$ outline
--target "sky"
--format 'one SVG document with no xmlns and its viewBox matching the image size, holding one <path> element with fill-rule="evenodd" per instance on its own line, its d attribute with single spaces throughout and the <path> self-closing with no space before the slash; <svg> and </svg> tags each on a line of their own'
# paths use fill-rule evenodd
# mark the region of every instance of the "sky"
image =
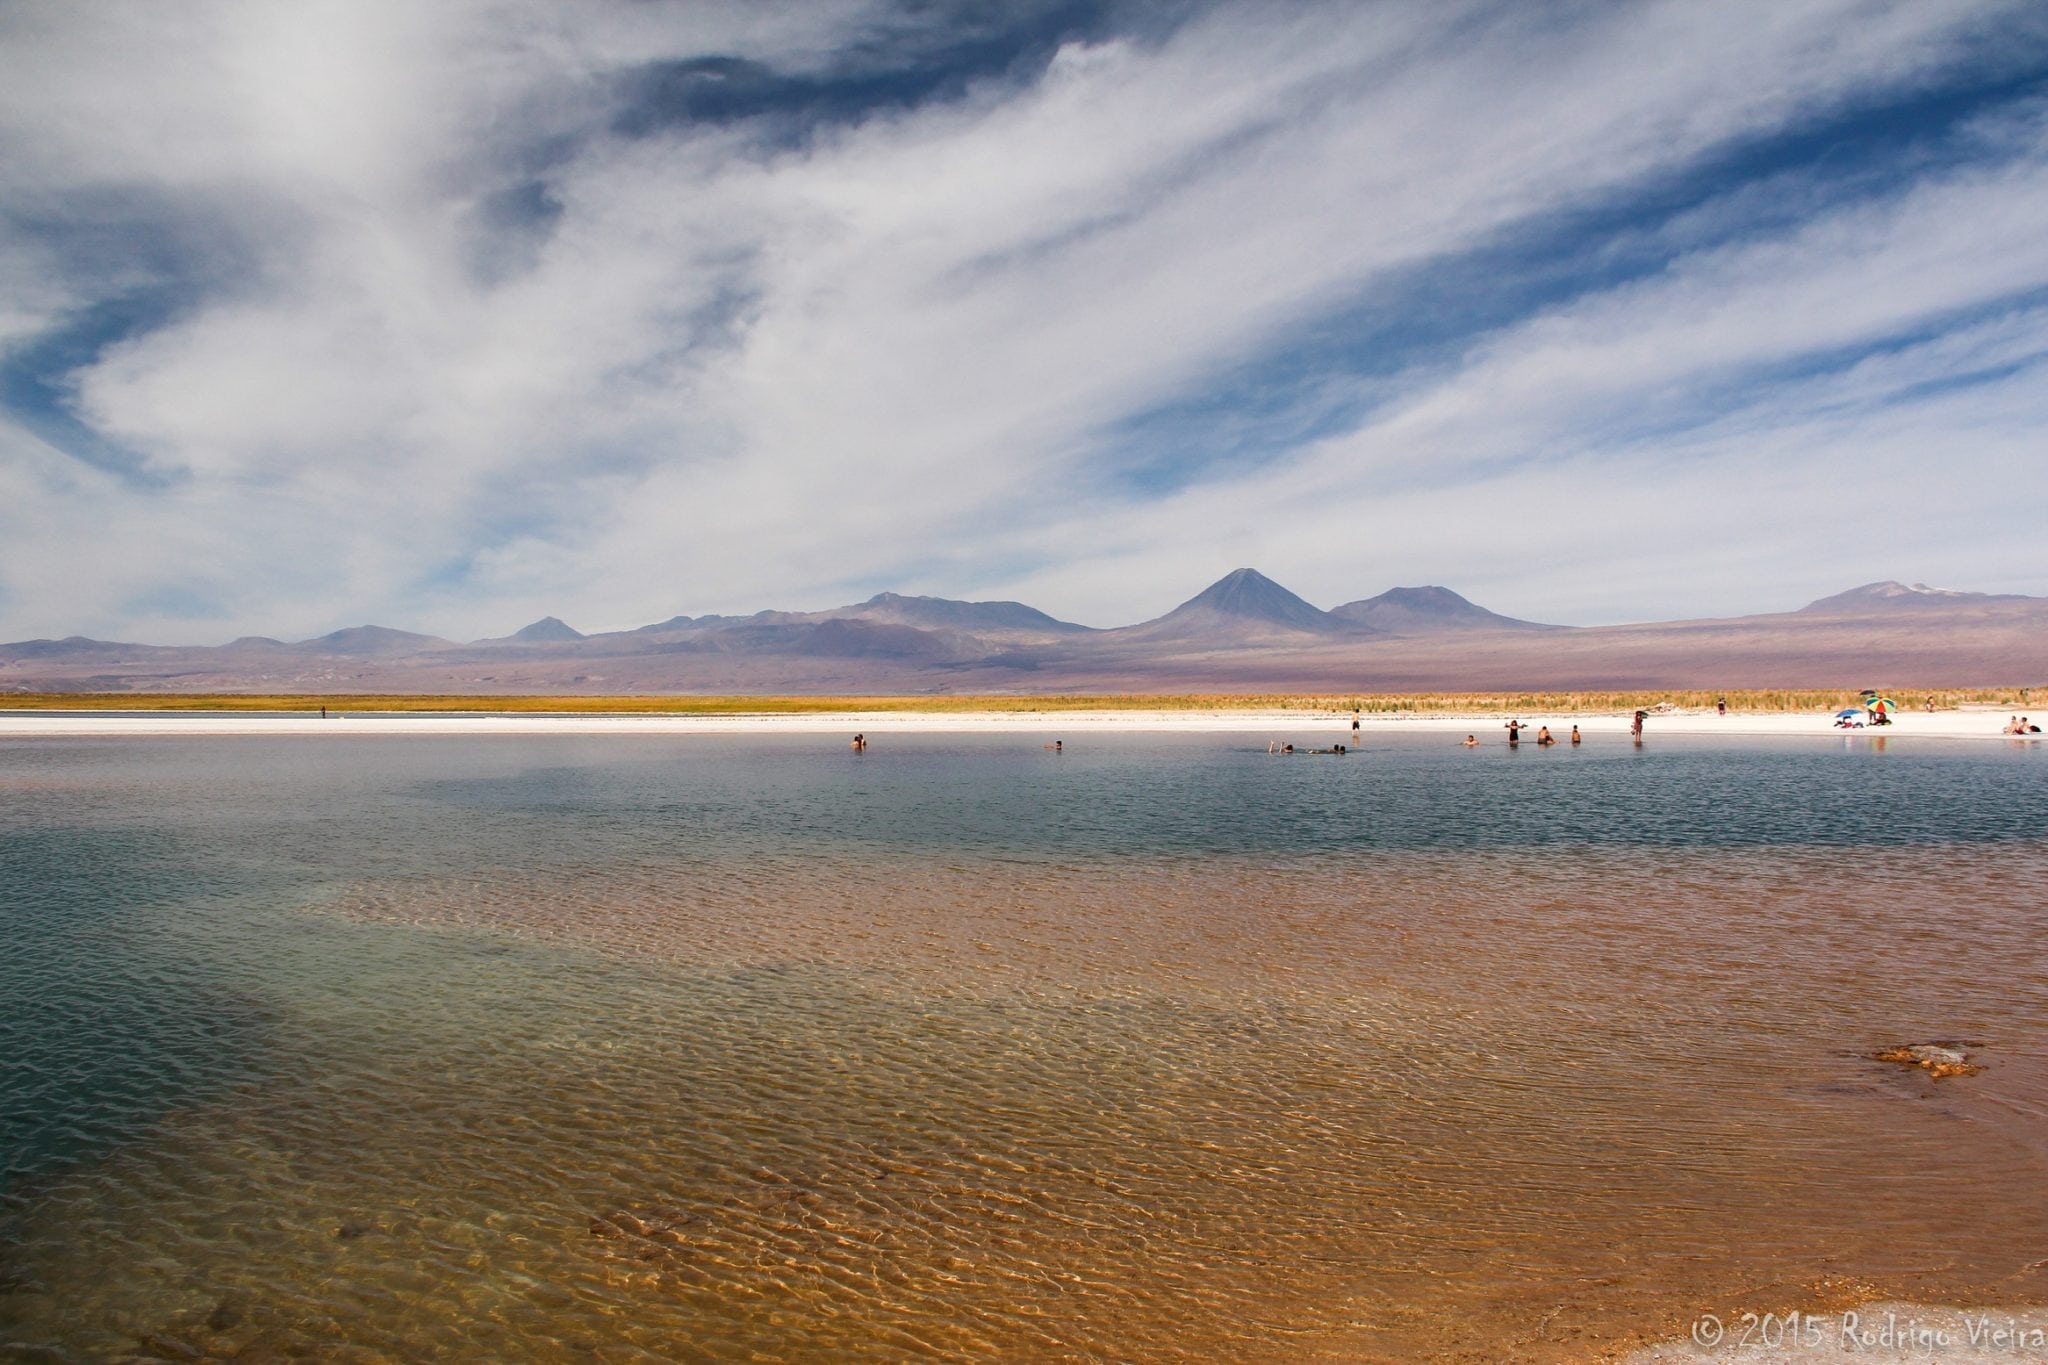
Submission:
<svg viewBox="0 0 2048 1365">
<path fill-rule="evenodd" d="M 1507 615 L 1579 625 L 1782 610 L 1875 579 L 2048 595 L 2048 9 L 2030 0 L 1618 0 L 1612 3 L 1017 0 L 439 1 L 0 0 L 0 640 L 74 634 L 172 644 L 311 635 L 369 621 L 462 639 L 504 634 L 548 613 L 590 632 L 703 613 L 822 609 L 885 591 L 1021 601 L 1092 626 L 1148 619 L 1247 564 L 1325 608 L 1400 585 L 1443 584 Z"/>
</svg>

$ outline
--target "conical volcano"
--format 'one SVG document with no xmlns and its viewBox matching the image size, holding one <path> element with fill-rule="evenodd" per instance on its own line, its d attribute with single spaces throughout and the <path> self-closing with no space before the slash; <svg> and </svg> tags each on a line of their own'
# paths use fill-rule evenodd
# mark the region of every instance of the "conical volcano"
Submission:
<svg viewBox="0 0 2048 1365">
<path fill-rule="evenodd" d="M 1253 568 L 1239 568 L 1162 617 L 1127 629 L 1148 638 L 1201 641 L 1212 637 L 1220 646 L 1278 635 L 1302 634 L 1357 633 L 1357 628 L 1335 619 Z"/>
</svg>

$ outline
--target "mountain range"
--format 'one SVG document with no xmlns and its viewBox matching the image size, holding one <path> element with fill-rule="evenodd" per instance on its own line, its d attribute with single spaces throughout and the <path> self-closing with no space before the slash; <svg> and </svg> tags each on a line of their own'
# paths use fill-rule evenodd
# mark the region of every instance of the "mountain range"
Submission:
<svg viewBox="0 0 2048 1365">
<path fill-rule="evenodd" d="M 1893 582 L 1871 583 L 1781 614 L 1601 627 L 1552 626 L 1498 615 L 1441 586 L 1403 587 L 1322 610 L 1252 568 L 1241 568 L 1155 620 L 1104 630 L 1063 621 L 1017 601 L 977 602 L 883 593 L 857 604 L 816 612 L 762 611 L 749 616 L 679 616 L 635 629 L 587 634 L 550 615 L 507 636 L 464 643 L 370 624 L 292 643 L 252 635 L 218 646 L 157 646 L 76 638 L 0 643 L 0 691 L 548 693 L 1015 693 L 1167 691 L 1362 691 L 1889 686 L 2000 686 L 2048 680 L 2048 598 L 1961 592 Z"/>
</svg>

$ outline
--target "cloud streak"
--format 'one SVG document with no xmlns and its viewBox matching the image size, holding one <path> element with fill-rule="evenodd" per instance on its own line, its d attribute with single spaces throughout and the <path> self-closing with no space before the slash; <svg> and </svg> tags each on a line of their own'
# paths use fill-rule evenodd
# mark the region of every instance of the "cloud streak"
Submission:
<svg viewBox="0 0 2048 1365">
<path fill-rule="evenodd" d="M 1872 577 L 1920 577 L 1991 590 L 2048 592 L 2015 486 L 2038 474 L 2048 261 L 2035 228 L 2048 208 L 2047 33 L 2024 6 L 1855 3 L 1531 7 L 1047 5 L 968 25 L 976 10 L 885 5 L 445 5 L 10 7 L 0 22 L 0 148 L 12 193 L 0 220 L 0 637 L 73 631 L 167 640 L 317 632 L 367 619 L 473 638 L 552 612 L 591 630 L 698 612 L 825 606 L 879 589 L 1016 597 L 1095 624 L 1149 616 L 1235 564 L 1253 562 L 1324 605 L 1399 582 L 1444 581 L 1509 614 L 1586 622 L 1780 607 Z"/>
</svg>

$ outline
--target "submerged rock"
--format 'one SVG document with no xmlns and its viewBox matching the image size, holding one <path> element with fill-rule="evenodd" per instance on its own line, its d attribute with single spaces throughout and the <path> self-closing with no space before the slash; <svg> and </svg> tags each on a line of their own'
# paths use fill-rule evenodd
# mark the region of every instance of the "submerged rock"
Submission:
<svg viewBox="0 0 2048 1365">
<path fill-rule="evenodd" d="M 246 1304 L 240 1295 L 231 1293 L 222 1298 L 205 1320 L 207 1328 L 216 1333 L 231 1331 L 242 1323 L 246 1315 Z"/>
<path fill-rule="evenodd" d="M 198 1361 L 206 1359 L 206 1353 L 191 1343 L 168 1333 L 159 1331 L 142 1338 L 142 1347 L 152 1357 L 165 1360 L 182 1360 Z"/>
<path fill-rule="evenodd" d="M 1874 1054 L 1876 1060 L 1924 1069 L 1935 1079 L 1978 1074 L 1985 1068 L 1972 1062 L 1970 1049 L 1982 1045 L 1963 1041 L 1944 1041 L 1901 1045 L 1882 1050 Z"/>
</svg>

